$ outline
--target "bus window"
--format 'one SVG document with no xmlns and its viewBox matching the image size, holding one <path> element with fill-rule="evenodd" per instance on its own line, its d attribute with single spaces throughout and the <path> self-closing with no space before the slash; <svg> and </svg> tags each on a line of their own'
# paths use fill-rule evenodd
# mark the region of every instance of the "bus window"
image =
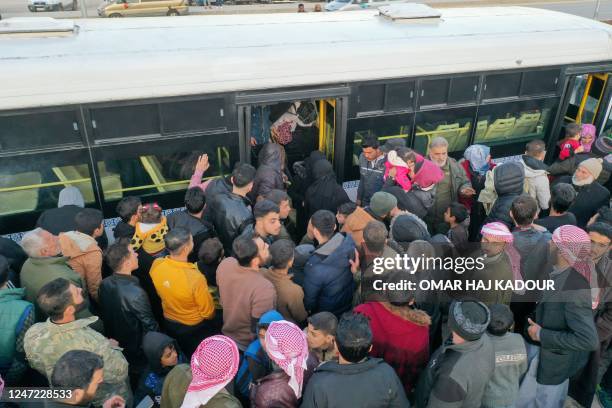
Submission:
<svg viewBox="0 0 612 408">
<path fill-rule="evenodd" d="M 73 110 L 62 111 L 22 114 L 7 116 L 0 116 L 0 151 L 26 150 L 33 148 L 38 149 L 42 147 L 71 144 L 83 145 L 77 122 L 77 112 Z"/>
<path fill-rule="evenodd" d="M 158 201 L 165 206 L 181 207 L 184 193 L 188 187 L 198 156 L 204 153 L 208 154 L 210 167 L 204 175 L 205 179 L 228 175 L 232 171 L 234 162 L 239 161 L 238 138 L 237 133 L 224 133 L 211 135 L 167 140 L 157 140 L 153 143 L 140 143 L 94 148 L 94 155 L 101 182 L 105 205 L 112 211 L 113 203 L 126 195 L 140 195 L 145 200 Z"/>
<path fill-rule="evenodd" d="M 448 101 L 448 91 L 450 83 L 450 79 L 445 79 L 423 80 L 421 84 L 421 89 L 419 97 L 419 106 L 427 106 L 446 105 Z"/>
<path fill-rule="evenodd" d="M 406 114 L 379 116 L 355 119 L 348 120 L 347 145 L 347 158 L 345 164 L 345 180 L 355 180 L 359 178 L 359 169 L 358 160 L 361 153 L 361 143 L 364 136 L 371 134 L 376 135 L 382 145 L 392 139 L 400 139 L 405 140 L 406 146 L 410 146 L 410 135 L 412 131 L 414 116 L 411 112 Z"/>
<path fill-rule="evenodd" d="M 552 94 L 556 94 L 558 89 L 560 74 L 560 69 L 555 69 L 553 70 L 548 70 L 528 71 L 523 74 L 523 81 L 521 87 L 521 95 L 533 95 Z"/>
<path fill-rule="evenodd" d="M 113 139 L 147 135 L 160 135 L 160 123 L 157 103 L 148 105 L 115 106 L 106 108 L 96 108 L 90 110 L 91 118 L 94 125 L 94 135 L 95 139 Z"/>
<path fill-rule="evenodd" d="M 82 149 L 8 157 L 3 157 L 0 161 L 0 225 L 0 233 L 19 232 L 33 227 L 39 213 L 46 209 L 57 207 L 57 203 L 60 190 L 67 186 L 75 186 L 80 190 L 87 204 L 95 204 L 96 200 L 91 173 L 89 168 L 87 151 Z"/>
<path fill-rule="evenodd" d="M 194 131 L 226 129 L 230 112 L 226 112 L 225 103 L 225 99 L 221 98 L 212 98 L 214 99 L 193 100 L 160 104 L 160 109 L 163 128 L 161 133 L 165 134 L 181 132 Z"/>
<path fill-rule="evenodd" d="M 565 116 L 565 120 L 571 122 L 592 124 L 594 121 L 601 106 L 605 107 L 605 103 L 601 103 L 605 90 L 608 77 L 608 74 L 603 73 L 599 74 L 593 74 L 576 76 L 568 107 Z"/>
<path fill-rule="evenodd" d="M 470 76 L 468 77 L 460 77 L 452 78 L 451 81 L 448 103 L 453 104 L 463 103 L 476 102 L 478 92 L 479 78 L 478 76 Z"/>
<path fill-rule="evenodd" d="M 497 74 L 487 75 L 485 79 L 484 92 L 483 99 L 494 99 L 512 97 L 517 97 L 519 94 L 519 90 L 521 79 L 521 73 L 506 73 L 504 74 Z"/>
<path fill-rule="evenodd" d="M 448 110 L 420 112 L 416 114 L 415 138 L 414 149 L 425 155 L 430 141 L 436 137 L 443 137 L 447 139 L 449 143 L 449 152 L 455 152 L 462 151 L 467 147 L 471 132 L 471 128 L 476 112 L 475 107 Z"/>
<path fill-rule="evenodd" d="M 559 102 L 558 98 L 545 99 L 486 105 L 480 107 L 476 124 L 475 137 L 475 143 L 482 143 L 490 145 L 509 143 L 526 142 L 535 138 L 545 139 L 553 120 L 555 111 Z"/>
</svg>

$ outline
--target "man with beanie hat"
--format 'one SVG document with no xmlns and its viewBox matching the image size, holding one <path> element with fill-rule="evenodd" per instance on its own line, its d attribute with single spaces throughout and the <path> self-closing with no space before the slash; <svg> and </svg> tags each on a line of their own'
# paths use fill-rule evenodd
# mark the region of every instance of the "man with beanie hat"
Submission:
<svg viewBox="0 0 612 408">
<path fill-rule="evenodd" d="M 355 211 L 346 218 L 345 223 L 341 231 L 351 235 L 357 246 L 360 246 L 363 242 L 363 231 L 366 225 L 371 221 L 376 220 L 384 222 L 388 225 L 392 217 L 398 214 L 400 211 L 397 207 L 397 198 L 390 193 L 378 191 L 372 196 L 369 207 L 357 207 Z"/>
<path fill-rule="evenodd" d="M 453 334 L 446 341 L 432 356 L 423 374 L 417 387 L 417 401 L 416 406 L 432 408 L 453 407 L 480 407 L 485 389 L 494 371 L 495 365 L 495 357 L 492 344 L 488 336 L 483 336 L 490 322 L 490 313 L 488 307 L 481 302 L 469 301 L 455 301 L 449 306 L 448 325 Z"/>
<path fill-rule="evenodd" d="M 572 176 L 566 176 L 559 178 L 559 182 L 571 183 L 577 193 L 576 199 L 568 211 L 572 213 L 576 216 L 577 226 L 581 228 L 585 227 L 592 216 L 596 214 L 599 208 L 609 203 L 610 197 L 610 191 L 596 181 L 602 171 L 602 166 L 603 160 L 599 158 L 590 158 L 580 163 Z"/>
</svg>

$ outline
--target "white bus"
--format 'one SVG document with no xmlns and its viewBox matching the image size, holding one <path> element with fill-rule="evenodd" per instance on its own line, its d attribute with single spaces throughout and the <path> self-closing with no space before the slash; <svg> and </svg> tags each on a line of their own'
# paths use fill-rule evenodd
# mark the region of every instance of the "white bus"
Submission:
<svg viewBox="0 0 612 408">
<path fill-rule="evenodd" d="M 31 229 L 41 211 L 56 206 L 59 189 L 72 184 L 81 190 L 88 206 L 99 207 L 111 218 L 118 200 L 127 195 L 139 195 L 166 208 L 180 207 L 198 153 L 208 153 L 212 165 L 206 176 L 228 175 L 236 161 L 249 161 L 268 136 L 268 125 L 298 101 L 304 106 L 316 107 L 314 125 L 296 128 L 285 147 L 290 161 L 301 160 L 316 148 L 328 155 L 341 181 L 349 182 L 358 178 L 357 158 L 362 135 L 374 134 L 382 140 L 402 137 L 407 145 L 424 153 L 428 140 L 438 135 L 448 138 L 452 155 L 460 156 L 467 145 L 477 142 L 491 145 L 494 158 L 522 153 L 527 140 L 543 138 L 552 153 L 564 121 L 593 123 L 600 129 L 608 126 L 611 87 L 607 78 L 612 69 L 612 26 L 559 12 L 519 7 L 441 9 L 439 18 L 402 18 L 396 9 L 390 19 L 373 10 L 347 13 L 193 16 L 177 19 L 157 18 L 67 21 L 41 17 L 0 20 L 0 62 L 2 82 L 0 94 L 0 235 Z"/>
</svg>

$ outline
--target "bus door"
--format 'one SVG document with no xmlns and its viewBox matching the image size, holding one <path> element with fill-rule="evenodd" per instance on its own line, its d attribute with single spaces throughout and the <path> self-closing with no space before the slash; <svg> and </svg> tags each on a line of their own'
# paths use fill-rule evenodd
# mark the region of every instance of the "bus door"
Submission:
<svg viewBox="0 0 612 408">
<path fill-rule="evenodd" d="M 573 87 L 565 117 L 565 122 L 570 123 L 572 122 L 580 124 L 595 124 L 599 111 L 607 109 L 607 103 L 603 100 L 609 75 L 608 73 L 596 73 L 592 74 L 576 75 Z"/>
<path fill-rule="evenodd" d="M 336 100 L 333 99 L 318 100 L 319 110 L 319 143 L 318 150 L 324 153 L 329 161 L 333 163 L 334 161 L 334 144 L 336 132 Z"/>
</svg>

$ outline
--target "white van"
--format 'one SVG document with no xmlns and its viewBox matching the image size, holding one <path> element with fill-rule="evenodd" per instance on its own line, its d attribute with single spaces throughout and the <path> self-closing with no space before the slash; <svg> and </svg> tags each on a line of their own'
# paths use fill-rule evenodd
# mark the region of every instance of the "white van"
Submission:
<svg viewBox="0 0 612 408">
<path fill-rule="evenodd" d="M 348 11 L 373 8 L 374 9 L 383 6 L 400 3 L 406 2 L 408 0 L 333 0 L 325 6 L 325 11 Z"/>
<path fill-rule="evenodd" d="M 76 10 L 77 8 L 77 0 L 28 0 L 28 8 L 30 12 L 45 11 L 53 11 Z"/>
</svg>

